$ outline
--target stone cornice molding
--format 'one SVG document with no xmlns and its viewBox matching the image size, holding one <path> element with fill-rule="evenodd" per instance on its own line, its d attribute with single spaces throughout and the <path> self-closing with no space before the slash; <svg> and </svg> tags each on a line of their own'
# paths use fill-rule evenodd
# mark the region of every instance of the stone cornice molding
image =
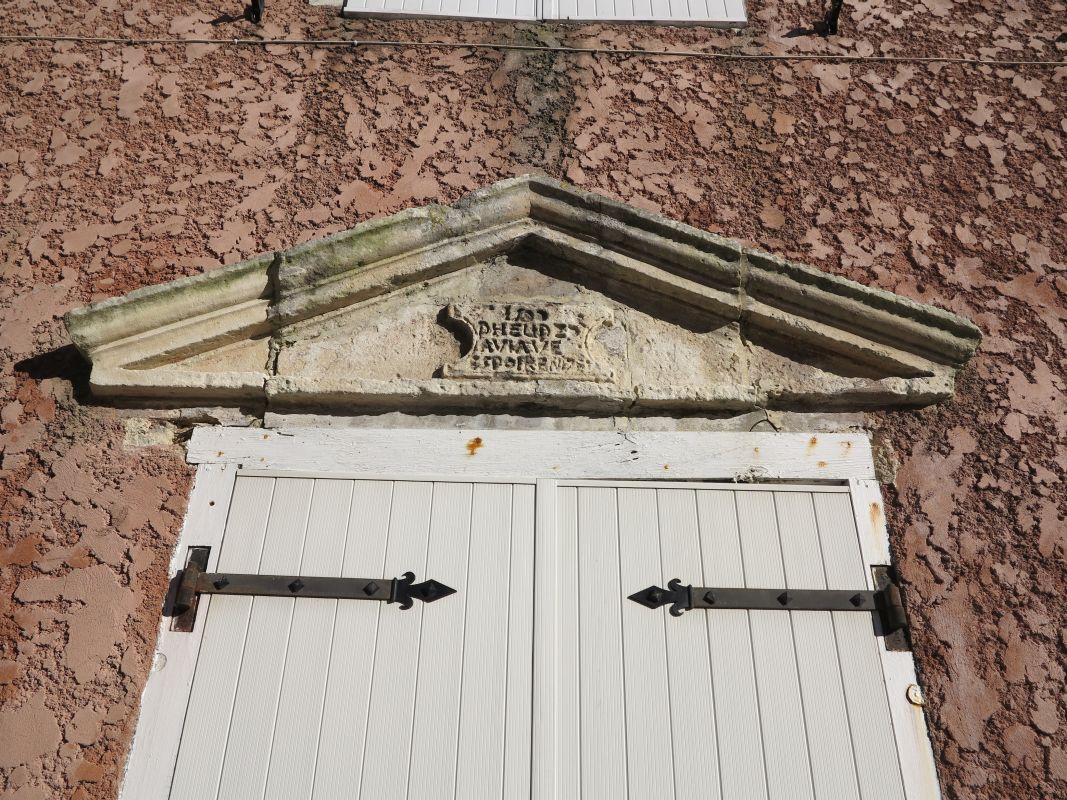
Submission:
<svg viewBox="0 0 1067 800">
<path fill-rule="evenodd" d="M 977 327 L 955 314 L 746 247 L 738 243 L 547 178 L 525 176 L 496 183 L 449 206 L 432 205 L 365 222 L 348 231 L 197 276 L 139 290 L 69 312 L 65 321 L 75 345 L 93 364 L 91 387 L 101 397 L 137 398 L 145 402 L 269 402 L 339 408 L 478 406 L 478 396 L 492 404 L 540 399 L 539 404 L 616 412 L 637 406 L 693 412 L 779 405 L 837 408 L 927 404 L 951 397 L 955 373 L 971 357 L 981 338 Z M 753 384 L 692 393 L 681 387 L 603 387 L 590 394 L 588 387 L 501 381 L 468 382 L 461 391 L 449 380 L 375 382 L 358 376 L 321 375 L 279 376 L 269 371 L 202 371 L 167 368 L 186 358 L 259 337 L 285 337 L 317 317 L 467 268 L 521 247 L 542 257 L 566 261 L 579 281 L 583 276 L 738 325 L 742 338 L 787 341 L 856 364 L 883 377 L 825 391 L 796 392 Z"/>
</svg>

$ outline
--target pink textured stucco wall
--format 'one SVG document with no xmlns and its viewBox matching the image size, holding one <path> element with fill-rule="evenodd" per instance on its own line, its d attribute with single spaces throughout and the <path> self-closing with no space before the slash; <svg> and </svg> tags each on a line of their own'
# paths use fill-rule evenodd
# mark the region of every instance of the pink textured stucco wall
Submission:
<svg viewBox="0 0 1067 800">
<path fill-rule="evenodd" d="M 445 200 L 518 172 L 542 172 L 968 316 L 988 334 L 951 405 L 922 411 L 881 414 L 873 420 L 901 464 L 887 499 L 894 549 L 907 585 L 916 649 L 943 786 L 948 798 L 1067 797 L 1067 611 L 1065 312 L 1067 68 L 810 61 L 742 61 L 415 48 L 330 49 L 0 42 L 0 451 L 0 790 L 11 799 L 114 797 L 152 650 L 170 550 L 179 529 L 191 476 L 179 447 L 125 448 L 121 416 L 83 397 L 84 369 L 69 348 L 59 316 L 70 307 L 317 237 L 410 205 Z M 750 53 L 952 54 L 1005 59 L 1064 59 L 1064 4 L 895 0 L 848 0 L 838 40 L 782 36 L 817 19 L 819 3 L 750 2 L 753 26 L 743 33 L 637 27 L 346 22 L 293 0 L 271 0 L 263 36 L 512 41 L 617 48 L 741 48 Z M 236 1 L 18 2 L 0 2 L 0 33 L 222 38 L 253 34 Z"/>
</svg>

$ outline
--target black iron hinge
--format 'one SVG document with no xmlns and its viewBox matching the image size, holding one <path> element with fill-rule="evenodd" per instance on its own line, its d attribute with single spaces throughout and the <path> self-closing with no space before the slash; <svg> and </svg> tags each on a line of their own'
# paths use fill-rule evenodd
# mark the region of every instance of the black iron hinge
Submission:
<svg viewBox="0 0 1067 800">
<path fill-rule="evenodd" d="M 257 24 L 261 22 L 264 12 L 264 0 L 252 0 L 245 9 L 245 16 L 251 21 Z"/>
<path fill-rule="evenodd" d="M 411 608 L 415 600 L 427 603 L 455 594 L 456 590 L 432 579 L 416 584 L 414 573 L 406 572 L 399 578 L 351 578 L 215 573 L 205 572 L 210 547 L 191 547 L 185 568 L 176 577 L 177 586 L 172 601 L 173 630 L 192 631 L 199 598 L 201 594 L 215 594 L 338 599 L 369 600 L 399 604 L 401 611 Z"/>
<path fill-rule="evenodd" d="M 877 590 L 820 590 L 697 587 L 682 584 L 679 579 L 672 579 L 666 589 L 654 585 L 630 595 L 630 600 L 652 609 L 670 604 L 669 613 L 676 617 L 689 610 L 712 609 L 853 611 L 870 612 L 874 616 L 877 634 L 885 636 L 906 630 L 907 622 L 899 589 L 892 579 L 888 567 L 875 569 Z"/>
</svg>

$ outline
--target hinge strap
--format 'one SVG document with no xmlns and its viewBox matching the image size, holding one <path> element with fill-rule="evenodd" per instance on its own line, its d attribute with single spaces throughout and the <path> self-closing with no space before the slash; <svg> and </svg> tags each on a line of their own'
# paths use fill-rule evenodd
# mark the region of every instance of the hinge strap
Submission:
<svg viewBox="0 0 1067 800">
<path fill-rule="evenodd" d="M 405 572 L 400 578 L 350 578 L 220 573 L 205 572 L 209 547 L 192 547 L 186 565 L 177 578 L 177 587 L 171 609 L 175 618 L 174 629 L 187 631 L 192 629 L 199 597 L 204 594 L 369 600 L 397 604 L 404 610 L 411 608 L 415 599 L 426 604 L 453 594 L 456 590 L 432 579 L 416 584 L 413 572 Z"/>
<path fill-rule="evenodd" d="M 653 610 L 668 604 L 671 616 L 678 616 L 689 610 L 738 609 L 752 610 L 825 611 L 859 611 L 873 613 L 880 622 L 879 633 L 883 635 L 906 628 L 907 624 L 899 590 L 892 582 L 879 590 L 829 590 L 696 587 L 682 584 L 679 579 L 671 579 L 666 590 L 654 585 L 630 595 L 629 599 Z"/>
</svg>

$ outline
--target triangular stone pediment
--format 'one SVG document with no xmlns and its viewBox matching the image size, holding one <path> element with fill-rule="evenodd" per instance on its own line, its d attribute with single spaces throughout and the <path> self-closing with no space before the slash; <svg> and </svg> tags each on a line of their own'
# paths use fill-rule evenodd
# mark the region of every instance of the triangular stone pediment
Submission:
<svg viewBox="0 0 1067 800">
<path fill-rule="evenodd" d="M 525 177 L 500 182 L 451 206 L 428 206 L 365 223 L 341 234 L 190 278 L 140 290 L 73 311 L 65 318 L 74 343 L 93 364 L 91 385 L 98 396 L 156 405 L 265 403 L 275 410 L 319 409 L 339 413 L 373 410 L 477 411 L 541 409 L 569 413 L 718 413 L 758 408 L 851 409 L 929 404 L 951 397 L 955 375 L 981 340 L 978 328 L 956 315 L 754 250 L 728 240 L 545 178 Z"/>
</svg>

